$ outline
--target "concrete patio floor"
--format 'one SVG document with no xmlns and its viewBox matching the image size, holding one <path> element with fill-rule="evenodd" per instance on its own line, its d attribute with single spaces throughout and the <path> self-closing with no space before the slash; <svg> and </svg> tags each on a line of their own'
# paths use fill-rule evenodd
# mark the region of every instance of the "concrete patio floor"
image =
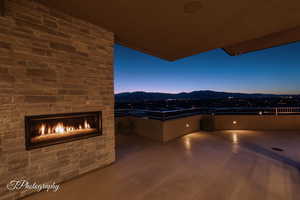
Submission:
<svg viewBox="0 0 300 200">
<path fill-rule="evenodd" d="M 229 130 L 227 131 L 218 131 L 214 132 L 217 136 L 221 136 L 235 144 L 238 144 L 243 147 L 258 153 L 264 154 L 268 157 L 273 157 L 271 158 L 276 159 L 300 169 L 300 132 L 294 131 L 262 131 L 240 130 Z M 278 148 L 284 151 L 275 151 L 271 148 Z"/>
<path fill-rule="evenodd" d="M 187 135 L 165 144 L 159 144 L 137 136 L 120 136 L 117 141 L 117 161 L 111 166 L 90 173 L 61 185 L 61 189 L 58 193 L 44 192 L 29 196 L 27 200 L 65 200 L 69 199 L 76 200 L 94 200 L 98 199 L 109 200 L 189 200 L 292 200 L 300 200 L 300 193 L 299 152 L 300 148 L 299 143 L 300 137 L 299 133 L 284 132 L 228 131 L 226 132 L 200 132 Z M 284 153 L 271 150 L 273 146 L 285 149 Z"/>
</svg>

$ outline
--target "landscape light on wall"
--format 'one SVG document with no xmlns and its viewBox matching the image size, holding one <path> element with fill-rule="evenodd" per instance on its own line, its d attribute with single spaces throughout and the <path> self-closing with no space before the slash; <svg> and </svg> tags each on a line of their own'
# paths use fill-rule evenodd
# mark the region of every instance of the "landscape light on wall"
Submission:
<svg viewBox="0 0 300 200">
<path fill-rule="evenodd" d="M 233 121 L 233 124 L 236 125 L 237 123 L 237 121 Z"/>
<path fill-rule="evenodd" d="M 188 128 L 191 126 L 187 123 L 186 126 Z"/>
</svg>

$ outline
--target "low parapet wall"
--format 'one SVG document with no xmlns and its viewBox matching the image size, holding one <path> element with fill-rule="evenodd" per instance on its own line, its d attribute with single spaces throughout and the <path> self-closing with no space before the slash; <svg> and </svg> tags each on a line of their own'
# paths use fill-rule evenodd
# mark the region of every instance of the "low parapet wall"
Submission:
<svg viewBox="0 0 300 200">
<path fill-rule="evenodd" d="M 278 130 L 300 130 L 300 115 L 261 115 L 263 116 L 257 115 L 217 115 L 213 117 L 214 130 L 267 130 L 265 131 L 271 130 L 269 131 Z"/>
<path fill-rule="evenodd" d="M 202 121 L 203 115 L 194 115 L 196 116 L 191 116 L 187 117 L 179 118 L 171 120 L 164 121 L 163 126 L 163 141 L 166 142 L 178 137 L 194 132 L 198 131 L 201 129 L 200 124 L 201 119 Z"/>
<path fill-rule="evenodd" d="M 130 117 L 121 117 L 116 119 L 116 129 L 117 133 L 123 133 L 128 134 L 132 133 L 140 135 L 148 138 L 154 140 L 162 142 L 166 142 L 186 134 L 198 131 L 200 130 L 200 122 L 203 116 L 201 115 L 196 115 L 194 116 L 183 117 L 179 118 L 170 120 L 165 120 L 165 121 L 153 119 L 128 116 Z"/>
<path fill-rule="evenodd" d="M 221 130 L 263 130 L 268 131 L 278 130 L 276 131 L 285 130 L 300 130 L 300 115 L 278 115 L 280 116 L 272 115 L 216 115 L 214 116 L 210 115 L 196 115 L 192 116 L 182 117 L 175 119 L 167 120 L 163 121 L 161 120 L 130 116 L 124 117 L 120 117 L 116 119 L 116 129 L 117 133 L 123 133 L 128 134 L 132 133 L 140 135 L 156 141 L 166 142 L 189 133 L 196 132 L 202 130 L 208 131 Z"/>
</svg>

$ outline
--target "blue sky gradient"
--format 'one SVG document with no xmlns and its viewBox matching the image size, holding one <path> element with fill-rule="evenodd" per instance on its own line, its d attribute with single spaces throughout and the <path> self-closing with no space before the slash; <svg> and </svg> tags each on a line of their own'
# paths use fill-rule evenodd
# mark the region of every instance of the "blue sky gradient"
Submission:
<svg viewBox="0 0 300 200">
<path fill-rule="evenodd" d="M 114 63 L 115 71 L 115 93 L 138 91 L 175 93 L 184 92 L 189 92 L 197 90 L 209 90 L 231 92 L 256 93 L 295 94 L 300 94 L 300 42 L 255 52 L 233 57 L 226 54 L 223 50 L 219 49 L 214 50 L 171 62 L 160 59 L 119 45 L 115 45 L 115 59 Z"/>
</svg>

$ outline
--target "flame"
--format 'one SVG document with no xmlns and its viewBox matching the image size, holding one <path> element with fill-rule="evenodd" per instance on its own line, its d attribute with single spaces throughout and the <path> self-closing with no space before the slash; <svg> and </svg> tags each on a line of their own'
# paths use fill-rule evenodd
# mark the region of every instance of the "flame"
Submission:
<svg viewBox="0 0 300 200">
<path fill-rule="evenodd" d="M 56 134 L 64 134 L 69 133 L 73 131 L 86 129 L 90 129 L 91 127 L 91 125 L 85 120 L 82 126 L 81 123 L 78 127 L 72 126 L 65 126 L 64 123 L 60 122 L 56 124 L 57 125 L 50 127 L 52 126 L 47 126 L 46 124 L 42 124 L 39 128 L 39 130 L 40 136 Z"/>
<path fill-rule="evenodd" d="M 58 123 L 56 127 L 55 128 L 55 133 L 60 133 L 61 134 L 65 132 L 65 129 L 63 123 Z"/>
<path fill-rule="evenodd" d="M 86 120 L 84 122 L 84 127 L 87 128 L 85 129 L 90 128 L 90 126 Z"/>
<path fill-rule="evenodd" d="M 42 123 L 40 130 L 41 135 L 45 135 L 46 126 L 43 124 Z"/>
</svg>

